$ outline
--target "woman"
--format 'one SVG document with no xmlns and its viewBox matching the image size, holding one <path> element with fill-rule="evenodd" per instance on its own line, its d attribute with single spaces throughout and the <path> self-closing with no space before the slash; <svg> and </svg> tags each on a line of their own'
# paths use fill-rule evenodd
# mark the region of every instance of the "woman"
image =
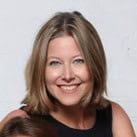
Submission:
<svg viewBox="0 0 137 137">
<path fill-rule="evenodd" d="M 1 122 L 1 127 L 9 118 L 16 116 L 20 116 L 24 117 L 29 116 L 31 117 L 34 116 L 45 119 L 55 127 L 59 133 L 60 137 L 77 137 L 75 136 L 84 137 L 92 136 L 97 137 L 135 137 L 134 131 L 130 121 L 127 115 L 124 111 L 119 105 L 104 98 L 104 92 L 106 92 L 106 62 L 104 50 L 100 39 L 97 32 L 90 22 L 83 17 L 79 12 L 63 12 L 57 14 L 50 19 L 40 30 L 38 34 L 34 43 L 34 47 L 26 68 L 26 76 L 27 94 L 25 98 L 22 103 L 27 105 L 21 110 L 16 110 L 12 112 Z"/>
</svg>

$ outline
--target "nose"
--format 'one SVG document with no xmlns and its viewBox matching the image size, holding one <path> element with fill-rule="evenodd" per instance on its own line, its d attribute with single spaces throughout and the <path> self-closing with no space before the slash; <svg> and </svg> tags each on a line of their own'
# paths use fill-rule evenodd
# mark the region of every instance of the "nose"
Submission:
<svg viewBox="0 0 137 137">
<path fill-rule="evenodd" d="M 62 79 L 67 82 L 72 82 L 70 81 L 74 80 L 75 77 L 73 67 L 72 69 L 71 65 L 65 65 L 63 71 Z"/>
</svg>

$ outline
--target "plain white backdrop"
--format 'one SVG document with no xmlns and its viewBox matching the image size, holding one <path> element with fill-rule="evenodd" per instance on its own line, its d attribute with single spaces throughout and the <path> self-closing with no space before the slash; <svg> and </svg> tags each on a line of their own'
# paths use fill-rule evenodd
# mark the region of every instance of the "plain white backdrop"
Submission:
<svg viewBox="0 0 137 137">
<path fill-rule="evenodd" d="M 108 67 L 108 98 L 117 102 L 123 107 L 129 116 L 137 134 L 137 108 L 136 110 L 137 102 L 137 0 L 68 0 L 70 1 L 64 0 L 0 0 L 0 120 L 9 112 L 20 107 L 20 102 L 23 98 L 25 94 L 25 88 L 24 71 L 27 60 L 31 52 L 32 47 L 35 36 L 40 27 L 44 24 L 46 20 L 50 18 L 55 12 L 62 11 L 72 11 L 77 10 L 81 12 L 95 27 L 100 35 L 105 49 L 107 59 Z"/>
</svg>

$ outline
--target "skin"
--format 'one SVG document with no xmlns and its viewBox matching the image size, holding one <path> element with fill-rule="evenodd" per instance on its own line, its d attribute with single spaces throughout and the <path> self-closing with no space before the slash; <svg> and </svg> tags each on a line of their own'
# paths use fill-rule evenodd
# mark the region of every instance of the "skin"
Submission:
<svg viewBox="0 0 137 137">
<path fill-rule="evenodd" d="M 86 96 L 91 96 L 92 94 L 92 83 L 91 78 L 89 74 L 88 68 L 84 58 L 74 39 L 72 37 L 68 36 L 64 36 L 62 37 L 56 38 L 51 41 L 48 48 L 47 63 L 45 73 L 46 81 L 48 90 L 53 97 L 58 101 L 57 110 L 57 111 L 49 113 L 55 118 L 58 119 L 63 123 L 74 128 L 89 128 L 91 127 L 91 123 L 95 123 L 92 117 L 91 118 L 92 114 L 95 115 L 95 113 L 85 111 L 85 108 L 81 107 L 81 103 Z M 72 119 L 69 118 L 71 117 Z M 76 121 L 74 122 L 71 121 Z"/>
<path fill-rule="evenodd" d="M 124 110 L 121 106 L 113 102 L 112 101 L 112 105 L 113 121 L 112 125 L 113 135 L 115 137 L 136 137 L 132 124 L 128 116 Z"/>
<path fill-rule="evenodd" d="M 80 103 L 83 98 L 88 95 L 91 94 L 91 89 L 92 85 L 91 84 L 91 80 L 87 66 L 84 58 L 75 42 L 73 38 L 69 36 L 65 36 L 54 39 L 49 44 L 47 59 L 47 62 L 45 74 L 48 91 L 50 92 L 52 96 L 56 98 L 60 104 L 67 106 L 76 106 L 74 105 L 80 106 Z"/>
</svg>

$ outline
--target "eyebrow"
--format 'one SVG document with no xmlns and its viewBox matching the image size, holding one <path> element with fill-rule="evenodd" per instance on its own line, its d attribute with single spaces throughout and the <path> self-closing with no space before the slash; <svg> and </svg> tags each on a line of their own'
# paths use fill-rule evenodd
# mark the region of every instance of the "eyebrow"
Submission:
<svg viewBox="0 0 137 137">
<path fill-rule="evenodd" d="M 60 59 L 60 57 L 54 56 L 53 55 L 48 57 L 47 58 L 47 59 L 54 58 Z M 84 57 L 80 54 L 73 56 L 71 57 L 73 58 L 80 57 Z"/>
</svg>

